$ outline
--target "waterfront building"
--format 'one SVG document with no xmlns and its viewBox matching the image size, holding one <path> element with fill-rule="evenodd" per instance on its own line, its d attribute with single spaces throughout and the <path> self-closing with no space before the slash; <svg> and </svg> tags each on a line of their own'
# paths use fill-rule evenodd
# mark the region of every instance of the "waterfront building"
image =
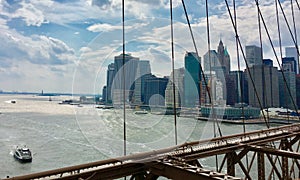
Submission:
<svg viewBox="0 0 300 180">
<path fill-rule="evenodd" d="M 294 102 L 296 106 L 296 79 L 295 72 L 286 70 L 286 71 L 281 72 L 281 71 L 278 72 L 279 88 L 280 106 L 281 107 L 293 109 L 295 109 L 295 107 L 293 103 Z M 285 79 L 283 77 L 284 75 Z"/>
<path fill-rule="evenodd" d="M 296 64 L 296 74 L 299 74 L 299 55 L 297 51 L 296 47 L 286 47 L 285 50 L 285 56 L 288 57 L 294 57 Z"/>
<path fill-rule="evenodd" d="M 106 86 L 106 93 L 102 95 L 105 96 L 105 100 L 104 102 L 108 104 L 111 104 L 112 102 L 112 87 L 115 74 L 115 70 L 114 63 L 110 63 L 112 64 L 109 64 L 107 69 Z"/>
<path fill-rule="evenodd" d="M 220 119 L 226 119 L 233 120 L 245 118 L 246 119 L 250 119 L 259 118 L 260 116 L 260 110 L 259 108 L 249 107 L 245 107 L 241 108 L 237 107 L 214 107 L 213 112 L 215 113 L 214 116 Z M 201 107 L 201 116 L 204 117 L 210 117 L 212 114 L 212 108 L 210 107 Z"/>
<path fill-rule="evenodd" d="M 104 102 L 108 101 L 107 100 L 107 86 L 104 86 L 102 90 L 102 97 L 101 101 Z"/>
<path fill-rule="evenodd" d="M 199 105 L 200 96 L 200 86 L 201 74 L 200 67 L 201 61 L 200 57 L 198 57 L 196 53 L 192 52 L 186 52 L 184 59 L 185 72 L 184 73 L 184 106 L 187 107 L 194 107 Z"/>
<path fill-rule="evenodd" d="M 133 92 L 135 88 L 135 81 L 139 58 L 131 56 L 130 54 L 120 54 L 119 56 L 115 56 L 114 62 L 115 70 L 114 72 L 115 74 L 113 82 L 112 92 L 112 96 L 113 104 L 115 105 L 119 105 L 123 104 L 124 99 L 127 103 L 131 103 L 133 98 Z M 125 93 L 125 98 L 123 97 L 124 91 Z M 124 63 L 123 61 L 124 58 Z"/>
<path fill-rule="evenodd" d="M 248 63 L 249 67 L 250 67 L 254 65 L 262 65 L 262 58 L 263 60 L 262 54 L 262 50 L 261 48 L 254 45 L 248 45 L 250 46 L 246 46 L 246 59 Z"/>
<path fill-rule="evenodd" d="M 181 98 L 183 97 L 184 89 L 184 68 L 178 68 L 180 69 L 175 69 L 171 74 L 165 92 L 165 103 L 166 107 L 174 107 L 174 103 L 173 86 L 173 74 L 174 72 L 174 77 L 175 93 L 175 107 L 177 108 L 182 106 L 182 102 Z"/>
<path fill-rule="evenodd" d="M 263 65 L 254 65 L 249 68 L 249 70 L 245 69 L 245 74 L 247 82 L 248 92 L 248 97 L 249 105 L 253 106 L 254 107 L 260 107 L 259 102 L 260 101 L 263 108 L 274 107 L 279 107 L 279 96 L 278 77 L 277 68 L 275 67 Z M 254 87 L 251 80 L 250 79 L 249 73 L 251 73 L 252 79 L 253 77 Z M 258 98 L 255 92 L 255 88 L 256 89 L 258 96 Z"/>
<path fill-rule="evenodd" d="M 169 79 L 165 77 L 161 78 L 157 77 L 154 75 L 149 75 L 145 77 L 145 88 L 144 93 L 145 91 L 144 98 L 144 102 L 146 105 L 153 106 L 165 106 L 165 92 L 168 82 Z"/>
<path fill-rule="evenodd" d="M 150 63 L 148 60 L 140 60 L 138 63 L 137 71 L 136 76 L 134 93 L 133 104 L 137 105 L 141 105 L 144 104 L 144 97 L 145 91 L 144 93 L 145 79 L 146 77 L 151 74 L 151 70 Z"/>
</svg>

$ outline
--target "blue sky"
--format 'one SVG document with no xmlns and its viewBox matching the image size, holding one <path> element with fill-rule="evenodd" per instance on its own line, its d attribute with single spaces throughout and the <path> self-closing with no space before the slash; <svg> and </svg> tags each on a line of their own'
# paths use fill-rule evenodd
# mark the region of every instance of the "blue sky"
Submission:
<svg viewBox="0 0 300 180">
<path fill-rule="evenodd" d="M 7 91 L 50 92 L 99 93 L 105 82 L 107 65 L 113 61 L 113 57 L 121 53 L 122 47 L 121 0 L 75 0 L 71 1 L 63 0 L 0 0 L 0 7 L 0 89 Z M 126 10 L 126 51 L 141 59 L 150 60 L 152 72 L 159 76 L 171 75 L 171 62 L 169 5 L 167 0 L 125 0 Z M 209 6 L 211 41 L 211 49 L 216 49 L 221 37 L 230 54 L 232 69 L 237 69 L 236 61 L 235 42 L 233 30 L 224 1 L 216 0 L 211 0 Z M 176 68 L 183 67 L 183 59 L 185 51 L 194 51 L 191 39 L 180 0 L 173 0 L 174 24 L 175 64 Z M 237 11 L 240 37 L 243 45 L 259 45 L 259 36 L 257 26 L 257 14 L 255 3 L 244 0 L 238 2 Z M 196 0 L 194 1 L 185 1 L 196 39 L 199 55 L 202 56 L 207 50 L 207 41 L 205 11 L 205 0 Z M 274 3 L 270 0 L 260 1 L 262 12 L 277 50 L 279 51 Z M 293 46 L 292 40 L 288 35 L 288 31 L 281 16 L 281 30 L 283 34 L 283 46 Z M 264 57 L 275 59 L 270 47 L 267 36 L 263 33 Z M 291 23 L 290 1 L 282 1 L 283 7 Z M 294 5 L 297 28 L 297 32 L 300 32 L 300 12 Z"/>
</svg>

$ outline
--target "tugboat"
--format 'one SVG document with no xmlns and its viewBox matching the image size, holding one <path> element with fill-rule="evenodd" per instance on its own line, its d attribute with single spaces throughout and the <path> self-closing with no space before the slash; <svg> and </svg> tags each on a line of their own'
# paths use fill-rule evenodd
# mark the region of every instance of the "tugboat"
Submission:
<svg viewBox="0 0 300 180">
<path fill-rule="evenodd" d="M 22 148 L 19 148 L 17 147 L 14 153 L 14 155 L 15 159 L 19 160 L 21 162 L 32 162 L 32 155 L 30 150 L 26 146 Z"/>
</svg>

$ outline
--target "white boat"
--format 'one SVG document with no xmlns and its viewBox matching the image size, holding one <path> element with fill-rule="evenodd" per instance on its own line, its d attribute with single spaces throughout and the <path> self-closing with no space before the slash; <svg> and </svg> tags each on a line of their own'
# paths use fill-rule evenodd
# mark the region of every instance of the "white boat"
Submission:
<svg viewBox="0 0 300 180">
<path fill-rule="evenodd" d="M 19 148 L 17 147 L 14 152 L 14 155 L 15 159 L 19 160 L 21 162 L 32 162 L 32 155 L 30 150 L 26 146 L 22 148 Z"/>
<path fill-rule="evenodd" d="M 138 114 L 148 114 L 148 111 L 144 110 L 142 111 L 136 111 L 133 113 Z"/>
</svg>

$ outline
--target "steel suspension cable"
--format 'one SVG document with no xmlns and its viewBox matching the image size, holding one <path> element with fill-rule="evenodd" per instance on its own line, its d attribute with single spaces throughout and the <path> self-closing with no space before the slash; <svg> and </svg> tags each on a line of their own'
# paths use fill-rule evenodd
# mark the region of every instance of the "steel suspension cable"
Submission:
<svg viewBox="0 0 300 180">
<path fill-rule="evenodd" d="M 258 1 L 259 0 L 255 0 L 256 2 L 257 7 L 258 5 L 258 11 L 265 29 L 267 35 L 271 46 L 276 59 L 280 69 L 280 71 L 283 77 L 284 82 L 288 91 L 290 97 L 296 112 L 298 119 L 300 120 L 299 114 L 298 113 L 296 104 L 293 98 L 291 97 L 293 97 L 290 89 L 287 83 L 287 81 L 285 75 L 284 75 L 282 66 L 280 64 L 279 59 L 278 57 L 273 43 L 269 32 L 265 22 L 259 6 Z"/>
<path fill-rule="evenodd" d="M 210 40 L 210 36 L 209 19 L 209 15 L 208 0 L 206 0 L 206 15 L 207 35 L 207 39 L 208 53 L 209 57 L 210 73 L 210 79 L 212 82 L 213 78 L 212 75 L 211 58 L 210 45 L 211 47 Z M 214 136 L 216 139 L 216 123 L 218 123 L 217 117 L 214 108 L 214 99 L 212 98 L 210 102 L 211 106 L 211 108 L 213 119 Z M 218 172 L 218 155 L 215 155 L 216 169 Z M 212 95 L 212 88 L 210 88 L 210 92 Z"/>
<path fill-rule="evenodd" d="M 122 41 L 123 45 L 122 46 L 122 72 L 123 78 L 122 76 L 123 90 L 123 136 L 124 156 L 126 156 L 126 109 L 125 100 L 126 102 L 125 93 L 125 3 L 124 1 L 126 0 L 122 0 Z"/>
<path fill-rule="evenodd" d="M 259 11 L 257 7 L 257 13 L 258 23 L 259 37 L 260 47 L 261 63 L 263 66 L 263 48 L 262 37 L 261 26 L 261 22 L 259 14 Z M 263 103 L 263 107 L 266 107 L 266 98 L 265 93 L 266 89 L 265 84 L 265 75 L 264 68 L 262 65 L 262 82 L 263 88 L 262 95 Z M 268 110 L 267 112 L 267 118 L 268 116 Z"/>
<path fill-rule="evenodd" d="M 246 132 L 245 115 L 243 103 L 244 103 L 244 98 L 243 96 L 244 92 L 243 92 L 244 90 L 240 72 L 241 72 L 240 59 L 239 55 L 240 57 L 239 50 L 238 41 L 237 37 L 235 38 L 237 58 L 238 70 L 238 97 L 241 104 L 242 102 L 242 106 L 243 126 L 243 130 L 244 134 Z M 235 0 L 233 0 L 234 19 L 234 23 L 237 28 L 237 17 L 236 8 L 236 4 Z"/>
<path fill-rule="evenodd" d="M 290 34 L 292 39 L 297 51 L 299 57 L 300 52 L 299 54 L 299 49 L 296 42 L 295 37 L 294 37 L 291 29 L 289 24 L 285 13 L 281 4 L 280 0 L 278 0 L 278 3 L 284 18 Z"/>
<path fill-rule="evenodd" d="M 228 0 L 225 0 L 226 5 L 227 9 L 228 12 L 231 20 L 232 25 L 234 29 L 235 35 L 238 41 L 239 46 L 241 50 L 246 67 L 246 68 L 248 71 L 249 77 L 251 81 L 256 97 L 257 97 L 260 109 L 261 109 L 265 124 L 266 124 L 267 128 L 270 128 L 269 122 L 267 121 L 263 110 L 261 101 L 259 97 L 258 92 L 255 85 L 252 75 L 249 70 L 250 70 L 249 65 L 246 59 L 245 53 L 242 47 L 242 45 L 240 39 L 238 35 L 238 30 L 236 26 L 235 27 L 234 19 L 231 12 L 228 2 Z"/>
<path fill-rule="evenodd" d="M 172 0 L 170 0 L 170 17 L 171 23 L 170 21 L 171 27 L 171 56 L 173 76 L 173 81 L 172 85 L 173 93 L 173 102 L 174 106 L 173 104 L 174 117 L 175 139 L 175 143 L 177 146 L 177 126 L 176 107 L 175 90 L 175 77 L 174 73 L 175 75 L 174 66 L 174 41 L 173 24 L 173 12 L 172 8 L 173 10 Z"/>
<path fill-rule="evenodd" d="M 184 0 L 182 0 L 182 4 L 184 9 L 185 14 L 189 29 L 192 39 L 195 51 L 197 56 L 196 58 L 199 59 L 200 55 L 199 57 L 198 51 L 195 40 L 191 26 L 188 15 Z M 206 80 L 206 79 L 203 68 L 200 62 L 199 60 L 199 62 L 200 69 L 202 76 L 203 80 L 204 78 L 204 83 L 207 94 L 208 94 L 209 102 L 212 102 L 212 96 L 209 89 L 208 84 Z M 221 129 L 218 122 L 217 121 L 218 130 L 221 137 L 222 137 L 222 134 Z"/>
<path fill-rule="evenodd" d="M 299 10 L 300 10 L 300 6 L 297 0 L 295 0 L 296 3 Z"/>
<path fill-rule="evenodd" d="M 294 10 L 293 5 L 293 1 L 291 0 L 291 6 L 292 16 L 294 28 L 294 32 L 296 43 L 296 49 L 298 49 L 298 39 L 297 41 L 298 37 L 297 39 L 297 33 L 295 19 Z M 298 59 L 298 63 L 297 61 L 298 65 L 298 68 L 297 66 L 298 72 L 296 69 L 296 73 L 299 72 L 299 66 L 300 68 L 299 63 L 299 58 Z M 300 56 L 299 49 L 298 51 L 298 57 Z"/>
<path fill-rule="evenodd" d="M 243 90 L 244 90 L 240 75 L 241 69 L 240 64 L 239 51 L 238 42 L 237 38 L 235 38 L 236 42 L 236 51 L 237 55 L 238 69 L 238 91 L 239 101 L 241 101 L 242 110 L 242 114 L 243 118 L 242 117 L 243 125 L 243 132 L 246 133 L 246 126 L 245 119 L 244 104 L 243 106 L 244 101 L 243 94 L 244 94 Z M 234 23 L 236 27 L 238 27 L 237 20 L 236 5 L 236 1 L 234 0 L 233 1 L 234 19 Z M 246 160 L 247 168 L 249 168 L 249 165 L 248 154 L 246 154 Z"/>
</svg>

